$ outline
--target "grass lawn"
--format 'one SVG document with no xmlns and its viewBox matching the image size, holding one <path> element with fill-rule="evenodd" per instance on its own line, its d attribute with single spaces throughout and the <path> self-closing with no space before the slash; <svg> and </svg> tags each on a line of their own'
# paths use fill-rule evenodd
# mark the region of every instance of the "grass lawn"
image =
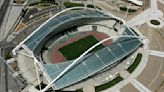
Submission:
<svg viewBox="0 0 164 92">
<path fill-rule="evenodd" d="M 6 51 L 5 54 L 5 60 L 12 58 L 11 52 L 10 51 Z"/>
<path fill-rule="evenodd" d="M 95 37 L 90 35 L 90 36 L 85 37 L 81 39 L 79 39 L 79 40 L 69 44 L 70 45 L 67 45 L 59 49 L 60 53 L 64 54 L 62 55 L 65 56 L 67 60 L 72 60 L 78 57 L 88 49 L 92 46 L 98 42 L 99 42 Z M 101 44 L 95 48 L 91 51 L 90 52 L 90 53 L 96 51 L 100 50 L 101 49 L 105 47 Z"/>
<path fill-rule="evenodd" d="M 82 3 L 75 3 L 69 2 L 65 2 L 63 3 L 66 8 L 77 7 L 77 6 L 82 7 L 84 7 L 84 4 Z M 92 8 L 94 8 L 94 6 L 90 4 L 88 5 L 87 6 L 87 7 Z"/>
<path fill-rule="evenodd" d="M 111 81 L 110 81 L 107 83 L 103 84 L 99 86 L 96 86 L 95 88 L 95 92 L 99 92 L 107 89 L 113 86 L 123 80 L 124 79 L 120 76 L 117 76 L 116 78 Z"/>
<path fill-rule="evenodd" d="M 129 67 L 128 67 L 127 71 L 130 73 L 132 73 L 138 65 L 140 63 L 142 56 L 142 54 L 140 53 L 136 55 L 138 56 L 136 57 L 134 63 Z"/>
<path fill-rule="evenodd" d="M 57 5 L 59 4 L 55 3 L 55 1 L 53 0 L 42 0 L 37 2 L 31 3 L 30 2 L 29 6 L 36 6 L 37 5 L 44 6 Z"/>
<path fill-rule="evenodd" d="M 151 20 L 150 22 L 155 25 L 160 25 L 160 22 L 157 20 Z"/>
<path fill-rule="evenodd" d="M 78 89 L 74 92 L 83 92 L 83 89 Z"/>
<path fill-rule="evenodd" d="M 123 11 L 127 12 L 128 9 L 128 12 L 133 13 L 137 11 L 138 10 L 132 9 L 129 8 L 129 9 L 126 7 L 120 7 L 120 10 Z"/>
<path fill-rule="evenodd" d="M 85 4 L 76 3 L 64 2 L 64 6 L 67 8 L 69 8 L 79 6 L 83 7 L 84 5 Z"/>
<path fill-rule="evenodd" d="M 65 91 L 57 90 L 53 92 L 83 92 L 83 90 L 82 89 L 78 89 L 75 91 Z"/>
</svg>

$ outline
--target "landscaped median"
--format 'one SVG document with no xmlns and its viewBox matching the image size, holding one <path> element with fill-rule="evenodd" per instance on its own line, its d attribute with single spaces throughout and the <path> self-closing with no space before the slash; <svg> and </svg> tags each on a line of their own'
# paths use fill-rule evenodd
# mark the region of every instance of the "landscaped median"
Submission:
<svg viewBox="0 0 164 92">
<path fill-rule="evenodd" d="M 95 88 L 95 92 L 99 92 L 107 89 L 113 86 L 123 80 L 124 79 L 120 76 L 117 76 L 117 77 L 113 79 L 113 80 L 108 82 L 108 83 L 103 84 L 99 86 L 96 86 Z"/>
<path fill-rule="evenodd" d="M 141 60 L 142 56 L 142 54 L 140 53 L 138 53 L 136 58 L 135 59 L 134 63 L 131 65 L 130 64 L 130 68 L 129 66 L 127 70 L 129 73 L 132 73 L 139 64 Z"/>
</svg>

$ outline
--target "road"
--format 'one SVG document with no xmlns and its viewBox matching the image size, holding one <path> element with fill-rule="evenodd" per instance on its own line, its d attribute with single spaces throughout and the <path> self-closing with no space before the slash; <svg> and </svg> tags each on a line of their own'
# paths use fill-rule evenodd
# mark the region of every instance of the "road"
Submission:
<svg viewBox="0 0 164 92">
<path fill-rule="evenodd" d="M 8 67 L 5 67 L 5 66 L 1 57 L 0 58 L 0 92 L 6 92 L 6 90 L 10 91 L 11 88 L 12 90 L 12 92 L 18 92 L 18 88 L 12 76 L 9 74 L 7 74 L 11 72 L 9 70 L 8 72 Z M 11 0 L 3 0 L 0 2 L 4 1 L 0 9 L 0 29 L 2 26 L 2 24 L 5 18 L 7 11 L 7 10 L 10 5 Z M 2 47 L 6 47 L 7 45 L 7 48 L 10 44 L 10 46 L 13 44 L 9 43 L 5 45 L 2 45 L 2 42 L 0 42 L 0 57 L 1 55 L 1 49 Z M 2 30 L 0 30 L 0 34 L 4 34 Z M 6 85 L 7 85 L 9 86 L 7 88 Z M 11 84 L 9 85 L 7 84 Z"/>
<path fill-rule="evenodd" d="M 4 17 L 5 15 L 10 2 L 10 0 L 4 0 L 4 2 L 1 8 L 0 9 L 0 28 L 2 24 L 2 23 L 4 19 Z"/>
<path fill-rule="evenodd" d="M 10 0 L 4 0 L 2 6 L 0 7 L 0 28 L 2 26 L 2 23 L 3 23 L 6 14 L 6 11 L 7 11 L 10 2 Z M 6 87 L 4 86 L 5 83 L 7 85 L 5 82 L 6 80 L 4 81 L 5 78 L 4 78 L 5 76 L 4 76 L 4 71 L 3 70 L 4 70 L 4 66 L 3 66 L 4 65 L 2 59 L 1 59 L 1 62 L 0 62 L 0 69 L 1 71 L 0 71 L 0 88 L 1 90 L 0 90 L 1 92 L 4 92 Z M 1 52 L 0 52 L 1 53 Z M 1 54 L 0 54 L 1 55 Z M 7 74 L 6 74 L 7 75 Z"/>
<path fill-rule="evenodd" d="M 0 0 L 0 8 L 2 4 L 3 4 L 4 0 Z"/>
<path fill-rule="evenodd" d="M 6 74 L 5 73 L 5 69 L 4 71 L 5 68 L 4 64 L 1 58 L 0 59 L 0 92 L 6 92 L 5 89 L 6 91 L 5 84 L 5 78 L 6 76 L 5 75 L 7 75 L 8 84 L 7 82 L 8 87 L 7 90 L 11 92 L 19 92 L 19 88 L 15 81 L 16 80 L 12 77 L 11 73 L 12 75 L 12 70 L 11 72 L 8 68 L 8 73 Z M 9 67 L 6 67 L 7 68 Z"/>
<path fill-rule="evenodd" d="M 0 60 L 0 92 L 4 92 L 4 87 L 5 89 L 4 83 L 5 85 L 4 76 L 4 66 L 2 62 L 4 61 Z"/>
</svg>

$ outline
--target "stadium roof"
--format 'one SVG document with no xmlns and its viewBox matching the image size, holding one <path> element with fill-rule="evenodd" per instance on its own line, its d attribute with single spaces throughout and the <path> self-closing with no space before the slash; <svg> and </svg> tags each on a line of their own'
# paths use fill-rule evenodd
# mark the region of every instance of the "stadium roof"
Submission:
<svg viewBox="0 0 164 92">
<path fill-rule="evenodd" d="M 80 20 L 86 19 L 101 18 L 105 19 L 103 18 L 110 18 L 110 17 L 100 12 L 96 11 L 80 11 L 78 12 L 73 13 L 69 14 L 68 14 L 61 16 L 60 16 L 57 18 L 52 19 L 43 26 L 36 32 L 26 41 L 25 42 L 24 44 L 32 51 L 33 51 L 37 48 L 40 43 L 45 43 L 41 41 L 44 40 L 46 36 L 48 36 L 52 31 L 53 33 L 53 34 L 61 32 L 63 30 L 59 30 L 58 27 L 65 24 L 70 24 L 68 23 L 72 24 L 70 22 L 75 20 L 76 21 L 80 21 L 77 19 L 82 19 Z"/>
<path fill-rule="evenodd" d="M 82 61 L 78 61 L 82 63 L 80 63 L 76 65 L 65 74 L 57 80 L 54 84 L 56 89 L 60 89 L 82 80 L 96 73 L 101 71 L 103 69 L 107 67 L 110 67 L 112 64 L 117 63 L 126 56 L 128 55 L 138 48 L 141 44 L 140 40 L 136 38 L 128 38 L 124 37 L 119 39 L 111 45 L 110 45 L 95 53 L 89 56 L 89 57 Z M 52 80 L 58 76 L 66 67 L 74 61 L 69 61 L 67 62 L 56 64 L 43 64 L 44 67 L 46 71 Z M 135 37 L 135 34 L 131 32 L 127 27 L 122 35 L 134 35 Z"/>
<path fill-rule="evenodd" d="M 108 67 L 111 67 L 112 64 L 118 63 L 126 56 L 130 54 L 134 51 L 141 45 L 141 41 L 137 38 L 133 37 L 132 38 L 124 37 L 118 39 L 110 45 L 94 53 L 90 54 L 85 58 L 85 57 L 79 60 L 77 64 L 76 62 L 70 70 L 64 74 L 53 83 L 55 88 L 56 89 L 60 89 L 70 85 L 78 82 L 86 78 L 95 74 Z M 31 35 L 23 42 L 22 42 L 27 48 L 33 52 L 38 48 L 43 41 L 49 34 L 53 32 L 54 34 L 52 35 L 56 34 L 62 30 L 57 29 L 62 25 L 67 25 L 64 27 L 68 27 L 68 23 L 76 21 L 79 19 L 81 20 L 84 19 L 88 19 L 93 18 L 98 19 L 96 18 L 105 19 L 112 18 L 112 17 L 101 12 L 96 10 L 92 11 L 86 11 L 82 10 L 82 11 L 71 13 L 56 17 L 51 19 L 43 25 Z M 55 79 L 59 74 L 65 70 L 67 66 L 71 64 L 74 60 L 71 61 L 57 64 L 45 64 L 41 63 L 43 67 L 41 67 L 50 79 L 51 80 Z M 127 27 L 125 27 L 125 29 L 122 35 L 137 36 L 133 30 L 132 30 Z"/>
</svg>

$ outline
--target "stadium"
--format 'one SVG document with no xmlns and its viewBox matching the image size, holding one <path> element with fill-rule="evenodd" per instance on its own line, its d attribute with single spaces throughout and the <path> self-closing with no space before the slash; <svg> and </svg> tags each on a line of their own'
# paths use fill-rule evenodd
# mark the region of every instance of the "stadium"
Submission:
<svg viewBox="0 0 164 92">
<path fill-rule="evenodd" d="M 83 80 L 86 80 L 107 70 L 111 69 L 117 65 L 121 62 L 126 58 L 132 54 L 139 48 L 142 46 L 143 42 L 142 43 L 143 38 L 142 34 L 139 33 L 138 30 L 127 25 L 125 21 L 108 12 L 90 8 L 78 7 L 69 8 L 62 11 L 58 13 L 49 19 L 39 27 L 31 34 L 25 39 L 13 50 L 13 54 L 17 56 L 17 62 L 20 69 L 21 75 L 25 78 L 27 83 L 40 87 L 43 91 L 50 90 L 50 86 L 54 90 L 58 90 L 66 88 L 79 83 Z M 42 83 L 45 86 L 43 87 L 38 85 Z M 28 67 L 22 67 L 26 65 Z"/>
</svg>

